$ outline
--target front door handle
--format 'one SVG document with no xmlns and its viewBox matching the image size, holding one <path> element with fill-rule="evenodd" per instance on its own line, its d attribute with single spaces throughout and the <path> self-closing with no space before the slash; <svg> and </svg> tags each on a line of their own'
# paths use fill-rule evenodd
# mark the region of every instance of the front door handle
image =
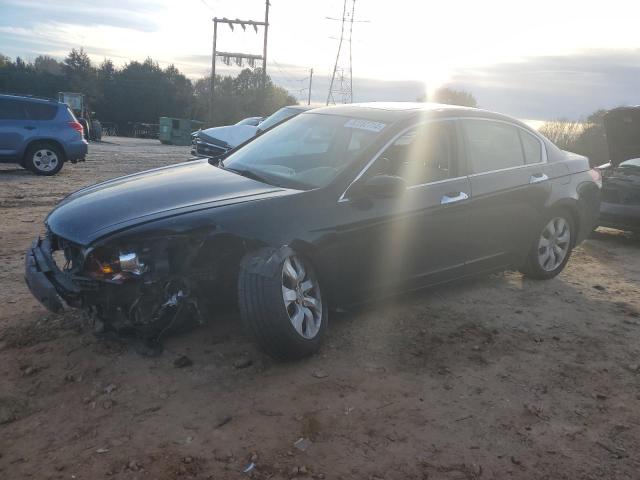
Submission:
<svg viewBox="0 0 640 480">
<path fill-rule="evenodd" d="M 470 197 L 464 192 L 450 192 L 443 196 L 440 203 L 441 205 L 445 205 L 455 203 L 466 200 Z"/>
<path fill-rule="evenodd" d="M 34 130 L 37 128 L 34 126 L 24 126 L 24 129 L 29 130 Z"/>
<path fill-rule="evenodd" d="M 542 173 L 536 173 L 531 176 L 529 182 L 531 184 L 533 184 L 545 181 L 549 179 L 549 178 L 546 174 Z"/>
</svg>

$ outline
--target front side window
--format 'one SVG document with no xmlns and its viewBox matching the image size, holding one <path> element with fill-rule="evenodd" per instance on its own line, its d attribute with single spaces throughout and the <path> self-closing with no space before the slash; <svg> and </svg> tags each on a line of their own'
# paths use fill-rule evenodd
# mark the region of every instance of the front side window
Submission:
<svg viewBox="0 0 640 480">
<path fill-rule="evenodd" d="M 386 124 L 333 115 L 306 113 L 298 116 L 256 138 L 224 159 L 222 167 L 255 178 L 270 184 L 294 188 L 309 189 L 327 186 L 385 131 Z"/>
<path fill-rule="evenodd" d="M 470 163 L 471 173 L 480 173 L 525 165 L 525 160 L 518 127 L 505 123 L 475 119 L 461 121 L 467 142 L 467 153 Z"/>
<path fill-rule="evenodd" d="M 403 134 L 378 157 L 369 175 L 390 175 L 403 177 L 409 186 L 425 184 L 444 180 L 458 176 L 455 159 L 455 132 L 453 123 L 449 121 L 431 122 L 412 129 Z"/>
</svg>

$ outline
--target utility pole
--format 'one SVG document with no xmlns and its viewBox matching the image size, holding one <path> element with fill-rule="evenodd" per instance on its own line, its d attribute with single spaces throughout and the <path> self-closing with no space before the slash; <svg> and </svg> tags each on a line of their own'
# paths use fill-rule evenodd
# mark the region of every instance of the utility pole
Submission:
<svg viewBox="0 0 640 480">
<path fill-rule="evenodd" d="M 268 29 L 269 24 L 268 22 L 269 12 L 269 8 L 270 4 L 269 0 L 265 0 L 265 11 L 264 30 L 263 53 L 262 83 L 263 90 L 266 89 L 267 65 L 267 51 Z"/>
<path fill-rule="evenodd" d="M 310 70 L 309 84 L 308 91 L 308 105 L 310 105 L 311 99 L 311 92 L 313 76 L 314 71 L 312 67 Z"/>
<path fill-rule="evenodd" d="M 212 19 L 214 23 L 212 60 L 211 71 L 209 114 L 209 120 L 213 121 L 213 116 L 215 101 L 215 81 L 216 57 L 223 57 L 223 62 L 230 66 L 232 58 L 238 66 L 242 66 L 243 60 L 247 60 L 248 63 L 252 68 L 257 60 L 262 60 L 262 81 L 263 95 L 265 94 L 266 86 L 266 74 L 268 26 L 269 0 L 265 0 L 265 21 L 259 21 L 222 18 L 215 17 Z M 217 50 L 217 27 L 219 23 L 227 24 L 232 31 L 234 31 L 234 25 L 240 25 L 244 32 L 247 26 L 252 26 L 257 34 L 259 26 L 264 27 L 263 54 L 259 55 L 249 54 L 237 52 L 221 52 Z"/>
<path fill-rule="evenodd" d="M 355 8 L 355 4 L 356 0 L 352 0 L 352 9 L 350 21 L 349 40 L 349 78 L 350 86 L 349 84 L 350 94 L 350 102 L 353 103 L 353 77 L 352 72 L 353 74 L 352 63 L 352 37 L 354 17 Z"/>
<path fill-rule="evenodd" d="M 209 121 L 213 121 L 213 112 L 215 89 L 214 90 L 215 85 L 216 57 L 217 25 L 217 23 L 214 18 L 214 27 L 213 42 L 212 53 L 211 76 L 210 81 L 209 116 Z"/>
</svg>

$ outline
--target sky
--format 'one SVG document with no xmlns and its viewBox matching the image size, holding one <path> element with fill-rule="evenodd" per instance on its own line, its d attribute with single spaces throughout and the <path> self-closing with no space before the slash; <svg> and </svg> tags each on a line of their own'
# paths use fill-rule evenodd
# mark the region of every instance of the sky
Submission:
<svg viewBox="0 0 640 480">
<path fill-rule="evenodd" d="M 410 101 L 443 85 L 472 91 L 481 107 L 532 120 L 579 119 L 598 109 L 640 103 L 640 0 L 537 0 L 533 2 L 495 0 L 395 1 L 356 0 L 352 46 L 354 101 Z M 0 53 L 30 60 L 43 53 L 62 59 L 72 47 L 84 47 L 96 63 L 110 57 L 117 65 L 151 56 L 163 66 L 173 63 L 193 80 L 210 72 L 212 17 L 264 20 L 264 0 L 152 0 L 93 2 L 82 0 L 0 0 Z M 338 46 L 341 22 L 329 19 L 342 17 L 343 0 L 271 0 L 268 59 L 268 71 L 274 81 L 302 100 L 307 100 L 309 69 L 313 68 L 312 102 L 325 102 Z M 262 54 L 262 33 L 219 25 L 218 50 Z M 339 66 L 348 71 L 349 42 L 344 41 Z M 218 63 L 221 73 L 238 71 Z"/>
</svg>

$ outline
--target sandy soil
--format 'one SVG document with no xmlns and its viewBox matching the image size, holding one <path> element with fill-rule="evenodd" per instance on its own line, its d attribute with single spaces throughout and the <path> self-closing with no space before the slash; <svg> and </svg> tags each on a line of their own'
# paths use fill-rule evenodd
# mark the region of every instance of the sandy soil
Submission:
<svg viewBox="0 0 640 480">
<path fill-rule="evenodd" d="M 41 230 L 43 217 L 63 195 L 97 181 L 186 159 L 188 147 L 165 147 L 155 141 L 113 138 L 91 146 L 87 163 L 67 166 L 54 178 L 40 178 L 12 166 L 0 166 L 0 477 L 4 479 L 206 479 L 270 478 L 385 479 L 561 479 L 632 479 L 640 474 L 640 242 L 617 231 L 601 230 L 578 248 L 564 273 L 550 282 L 532 282 L 511 271 L 409 295 L 331 318 L 329 336 L 319 355 L 299 363 L 277 364 L 258 352 L 239 327 L 237 312 L 226 312 L 199 329 L 167 341 L 164 353 L 151 359 L 138 354 L 135 345 L 122 340 L 97 340 L 76 312 L 58 316 L 48 313 L 30 295 L 22 279 L 23 251 Z M 173 361 L 185 354 L 194 364 L 178 369 Z"/>
</svg>

